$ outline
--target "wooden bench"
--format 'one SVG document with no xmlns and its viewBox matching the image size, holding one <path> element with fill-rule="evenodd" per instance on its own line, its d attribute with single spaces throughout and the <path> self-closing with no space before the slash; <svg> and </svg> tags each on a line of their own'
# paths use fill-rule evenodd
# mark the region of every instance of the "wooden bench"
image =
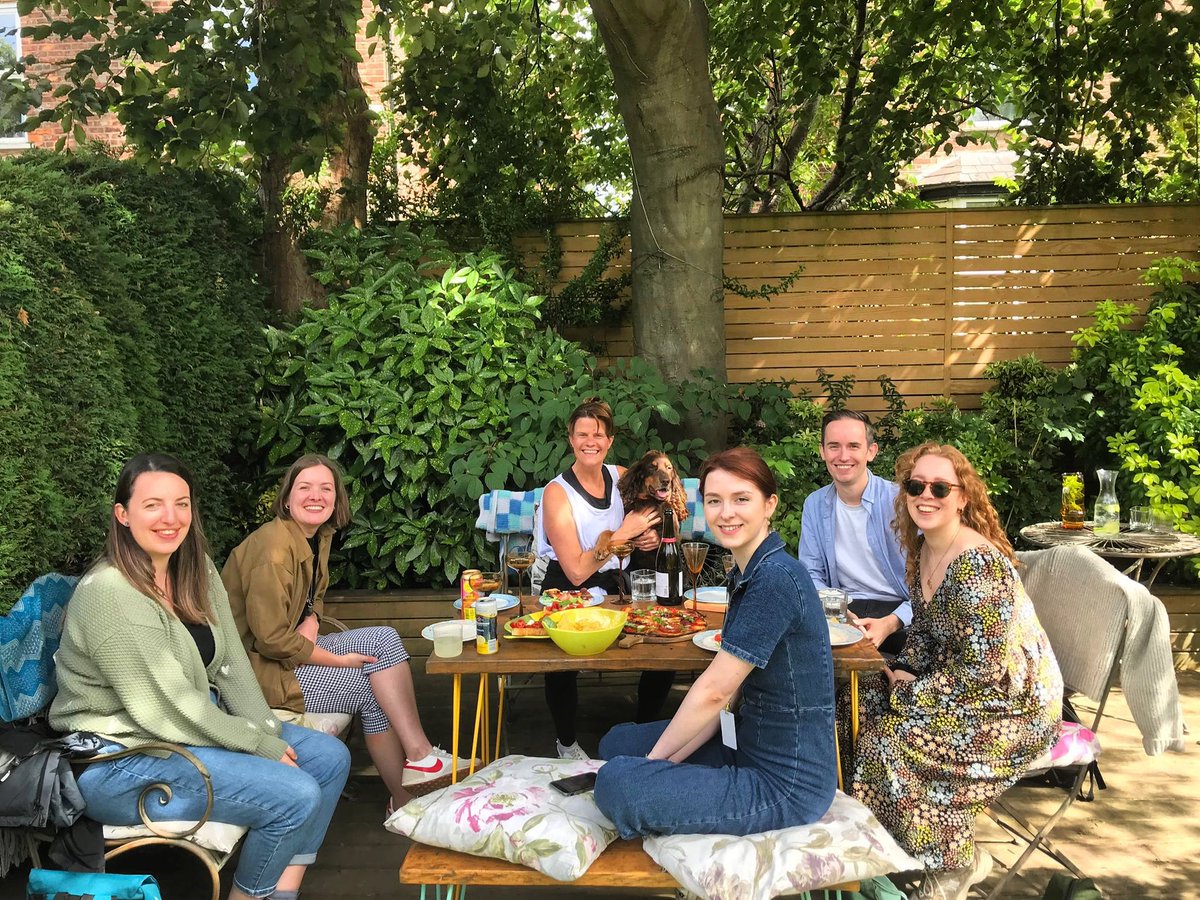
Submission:
<svg viewBox="0 0 1200 900">
<path fill-rule="evenodd" d="M 523 865 L 413 843 L 398 870 L 400 884 L 421 885 L 421 899 L 426 900 L 426 886 L 435 885 L 435 897 L 442 897 L 441 886 L 448 886 L 446 897 L 452 897 L 454 885 L 553 887 L 560 890 L 591 887 L 675 891 L 680 885 L 644 851 L 639 840 L 616 840 L 603 852 L 580 878 L 572 882 L 560 882 Z M 858 881 L 826 887 L 826 891 L 856 891 L 859 887 Z"/>
</svg>

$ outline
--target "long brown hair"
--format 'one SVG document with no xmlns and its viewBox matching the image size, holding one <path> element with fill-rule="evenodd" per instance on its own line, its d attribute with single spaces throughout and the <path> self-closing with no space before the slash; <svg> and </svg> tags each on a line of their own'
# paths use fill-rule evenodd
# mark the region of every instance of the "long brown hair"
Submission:
<svg viewBox="0 0 1200 900">
<path fill-rule="evenodd" d="M 917 461 L 923 456 L 934 455 L 947 459 L 953 467 L 965 502 L 961 516 L 962 523 L 980 533 L 1015 565 L 1017 561 L 1012 547 L 1001 525 L 997 514 L 989 499 L 986 486 L 971 463 L 962 452 L 952 445 L 927 442 L 902 453 L 895 465 L 895 478 L 901 489 L 895 501 L 895 519 L 893 524 L 906 555 L 906 575 L 909 582 L 914 583 L 922 538 L 918 536 L 918 529 L 909 514 L 904 484 L 910 477 Z"/>
<path fill-rule="evenodd" d="M 169 558 L 168 571 L 172 600 L 164 596 L 157 586 L 153 565 L 149 556 L 117 518 L 115 508 L 111 515 L 103 559 L 115 567 L 135 589 L 159 602 L 182 621 L 195 624 L 213 622 L 214 618 L 208 598 L 209 570 L 206 542 L 196 501 L 195 489 L 190 471 L 174 457 L 158 453 L 136 455 L 124 465 L 117 482 L 113 503 L 128 508 L 136 480 L 143 473 L 164 472 L 176 475 L 188 485 L 192 503 L 192 517 L 188 532 L 180 546 Z"/>
<path fill-rule="evenodd" d="M 351 519 L 348 497 L 340 467 L 327 456 L 313 453 L 304 455 L 298 459 L 288 468 L 283 477 L 274 504 L 274 512 L 279 518 L 288 520 L 292 518 L 288 503 L 288 498 L 300 473 L 306 469 L 316 466 L 325 466 L 332 473 L 335 492 L 334 509 L 328 522 L 335 530 L 343 528 Z"/>
</svg>

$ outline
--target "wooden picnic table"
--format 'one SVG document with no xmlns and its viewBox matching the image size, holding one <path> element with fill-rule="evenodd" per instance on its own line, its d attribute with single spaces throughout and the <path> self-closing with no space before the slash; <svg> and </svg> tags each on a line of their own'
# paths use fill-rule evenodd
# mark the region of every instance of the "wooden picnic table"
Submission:
<svg viewBox="0 0 1200 900">
<path fill-rule="evenodd" d="M 504 676 L 562 671 L 699 671 L 707 667 L 715 655 L 687 640 L 671 643 L 641 643 L 627 649 L 613 645 L 601 654 L 580 657 L 568 655 L 549 639 L 501 638 L 499 651 L 494 654 L 478 654 L 468 642 L 460 656 L 447 658 L 431 655 L 426 662 L 426 673 L 430 675 L 450 675 L 453 679 L 452 716 L 452 756 L 458 759 L 463 675 L 474 675 L 479 677 L 471 756 L 473 760 L 480 754 L 484 764 L 499 756 L 500 738 L 504 706 Z M 876 648 L 865 638 L 854 645 L 831 648 L 835 674 L 849 676 L 851 694 L 852 740 L 858 740 L 858 678 L 860 673 L 883 671 L 886 663 Z M 494 738 L 491 726 L 491 705 L 489 681 L 491 676 L 497 676 L 499 683 Z M 719 628 L 723 623 L 725 613 L 703 612 L 711 628 Z M 499 615 L 499 632 L 505 635 L 504 623 L 517 615 L 515 610 Z M 622 609 L 610 595 L 603 605 L 609 608 Z M 456 763 L 451 781 L 458 781 Z"/>
</svg>

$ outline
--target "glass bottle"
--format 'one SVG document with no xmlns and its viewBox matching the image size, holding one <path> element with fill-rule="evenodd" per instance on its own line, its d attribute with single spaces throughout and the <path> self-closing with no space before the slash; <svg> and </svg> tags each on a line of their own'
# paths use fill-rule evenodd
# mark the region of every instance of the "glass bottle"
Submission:
<svg viewBox="0 0 1200 900">
<path fill-rule="evenodd" d="M 1095 501 L 1094 512 L 1093 533 L 1098 536 L 1114 537 L 1119 534 L 1120 508 L 1115 489 L 1116 470 L 1097 469 L 1096 473 L 1100 484 L 1099 493 Z"/>
<path fill-rule="evenodd" d="M 1063 473 L 1062 480 L 1062 494 L 1060 514 L 1062 528 L 1069 530 L 1082 530 L 1085 517 L 1084 506 L 1084 485 L 1082 472 Z"/>
<path fill-rule="evenodd" d="M 682 602 L 682 563 L 681 556 L 677 543 L 677 534 L 674 515 L 669 505 L 664 504 L 662 519 L 662 538 L 656 559 L 656 599 L 658 604 L 664 606 L 679 606 Z"/>
</svg>

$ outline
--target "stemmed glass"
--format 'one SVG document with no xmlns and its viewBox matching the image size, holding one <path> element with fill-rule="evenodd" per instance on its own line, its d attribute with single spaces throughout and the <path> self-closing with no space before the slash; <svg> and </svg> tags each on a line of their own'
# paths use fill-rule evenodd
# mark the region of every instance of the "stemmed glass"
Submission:
<svg viewBox="0 0 1200 900">
<path fill-rule="evenodd" d="M 623 584 L 624 561 L 630 556 L 633 550 L 633 544 L 629 541 L 610 543 L 609 549 L 618 560 L 618 604 L 623 604 L 628 602 L 625 598 Z"/>
<path fill-rule="evenodd" d="M 704 566 L 709 547 L 707 543 L 696 541 L 686 542 L 682 545 L 684 560 L 692 576 L 693 586 L 692 608 L 696 611 L 698 600 L 698 578 Z"/>
<path fill-rule="evenodd" d="M 727 581 L 734 566 L 735 561 L 733 556 L 730 552 L 722 557 L 722 564 Z"/>
<path fill-rule="evenodd" d="M 536 555 L 531 545 L 523 545 L 515 549 L 510 549 L 507 558 L 507 564 L 518 572 L 518 617 L 524 614 L 522 584 L 522 575 L 536 563 Z"/>
</svg>

